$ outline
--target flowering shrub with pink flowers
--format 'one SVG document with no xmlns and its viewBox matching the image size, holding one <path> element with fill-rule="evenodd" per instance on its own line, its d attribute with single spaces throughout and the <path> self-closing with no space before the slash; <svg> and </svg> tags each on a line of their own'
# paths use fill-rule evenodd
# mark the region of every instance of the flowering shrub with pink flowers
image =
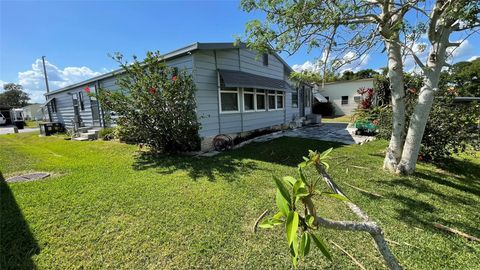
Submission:
<svg viewBox="0 0 480 270">
<path fill-rule="evenodd" d="M 198 133 L 200 125 L 197 120 L 195 96 L 195 85 L 190 74 L 185 71 L 179 71 L 166 65 L 158 51 L 156 52 L 147 52 L 146 57 L 143 61 L 138 61 L 135 56 L 132 63 L 126 62 L 121 54 L 117 53 L 112 58 L 120 64 L 122 71 L 117 74 L 117 85 L 119 89 L 113 90 L 100 88 L 99 99 L 104 110 L 114 112 L 118 115 L 117 124 L 120 138 L 132 143 L 137 143 L 148 146 L 152 151 L 169 153 L 189 151 L 198 149 L 200 142 Z"/>
</svg>

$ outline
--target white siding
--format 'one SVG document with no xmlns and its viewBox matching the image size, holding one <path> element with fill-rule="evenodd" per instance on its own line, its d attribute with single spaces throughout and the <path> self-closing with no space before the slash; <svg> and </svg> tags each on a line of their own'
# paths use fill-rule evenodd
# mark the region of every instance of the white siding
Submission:
<svg viewBox="0 0 480 270">
<path fill-rule="evenodd" d="M 335 109 L 335 115 L 351 115 L 358 106 L 358 103 L 354 101 L 354 96 L 360 96 L 357 92 L 358 89 L 363 87 L 366 88 L 374 88 L 374 79 L 364 79 L 361 80 L 344 81 L 326 84 L 324 88 L 319 88 L 319 93 L 323 95 L 324 97 L 328 97 L 330 102 L 334 105 Z M 348 104 L 341 104 L 341 96 L 348 96 Z"/>
</svg>

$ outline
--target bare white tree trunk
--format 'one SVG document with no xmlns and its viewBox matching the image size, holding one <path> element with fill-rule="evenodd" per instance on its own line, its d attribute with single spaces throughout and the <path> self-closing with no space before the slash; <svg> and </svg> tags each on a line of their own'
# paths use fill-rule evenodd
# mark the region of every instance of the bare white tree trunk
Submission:
<svg viewBox="0 0 480 270">
<path fill-rule="evenodd" d="M 452 30 L 444 28 L 434 38 L 432 46 L 427 63 L 424 69 L 424 85 L 421 89 L 419 94 L 418 101 L 411 116 L 406 138 L 401 159 L 397 167 L 396 172 L 400 174 L 412 174 L 415 170 L 422 139 L 434 99 L 434 95 L 437 90 L 441 71 L 445 63 L 446 54 L 446 50 L 449 45 L 449 37 Z"/>
<path fill-rule="evenodd" d="M 387 41 L 386 43 L 388 58 L 388 75 L 390 83 L 393 117 L 392 122 L 393 124 L 391 138 L 385 157 L 383 167 L 391 172 L 395 172 L 402 155 L 402 150 L 404 143 L 405 117 L 405 95 L 404 84 L 403 65 L 401 53 L 401 46 L 397 43 Z"/>
</svg>

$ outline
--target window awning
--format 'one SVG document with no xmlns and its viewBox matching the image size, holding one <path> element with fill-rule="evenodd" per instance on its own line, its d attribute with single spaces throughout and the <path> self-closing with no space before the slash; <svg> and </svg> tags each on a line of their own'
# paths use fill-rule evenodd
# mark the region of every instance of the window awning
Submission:
<svg viewBox="0 0 480 270">
<path fill-rule="evenodd" d="M 285 91 L 290 88 L 284 80 L 276 79 L 258 75 L 253 74 L 241 71 L 225 70 L 218 69 L 218 71 L 225 86 L 228 87 L 235 87 L 254 88 L 265 89 L 278 90 Z"/>
<path fill-rule="evenodd" d="M 55 99 L 54 97 L 50 98 L 46 101 L 46 102 L 41 105 L 41 107 L 46 107 L 49 103 Z"/>
<path fill-rule="evenodd" d="M 321 103 L 327 103 L 328 101 L 324 96 L 319 93 L 314 91 L 313 94 L 313 95 L 315 98 L 316 99 Z"/>
</svg>

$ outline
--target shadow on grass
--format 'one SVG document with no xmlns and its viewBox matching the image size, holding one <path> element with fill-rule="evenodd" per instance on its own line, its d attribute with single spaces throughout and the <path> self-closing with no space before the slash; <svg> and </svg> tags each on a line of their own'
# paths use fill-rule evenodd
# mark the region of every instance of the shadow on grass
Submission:
<svg viewBox="0 0 480 270">
<path fill-rule="evenodd" d="M 39 254 L 40 250 L 39 246 L 30 230 L 28 225 L 15 199 L 13 194 L 0 171 L 0 269 L 35 269 L 36 267 L 32 259 L 32 256 Z"/>
<path fill-rule="evenodd" d="M 157 155 L 146 153 L 142 153 L 136 157 L 133 167 L 136 170 L 144 170 L 154 168 L 161 174 L 171 174 L 178 170 L 185 170 L 192 179 L 197 180 L 200 178 L 206 177 L 209 181 L 215 181 L 217 177 L 221 177 L 227 181 L 234 181 L 242 175 L 247 174 L 252 171 L 258 169 L 255 163 L 251 161 L 246 161 L 231 159 L 228 155 L 224 155 L 216 157 L 193 157 L 173 155 L 171 156 Z"/>
<path fill-rule="evenodd" d="M 286 166 L 295 167 L 302 161 L 302 156 L 308 155 L 308 149 L 323 151 L 331 147 L 340 147 L 344 144 L 338 143 L 296 138 L 287 138 L 283 137 L 275 140 L 259 143 L 252 143 L 236 150 L 227 151 L 216 156 L 212 157 L 199 157 L 172 155 L 173 156 L 155 155 L 148 153 L 142 153 L 137 156 L 133 165 L 132 165 L 135 170 L 157 169 L 160 174 L 170 174 L 178 170 L 184 170 L 188 172 L 189 176 L 195 180 L 205 177 L 210 181 L 215 181 L 218 175 L 228 181 L 234 181 L 242 175 L 248 174 L 254 170 L 260 169 L 254 160 L 282 165 Z"/>
</svg>

